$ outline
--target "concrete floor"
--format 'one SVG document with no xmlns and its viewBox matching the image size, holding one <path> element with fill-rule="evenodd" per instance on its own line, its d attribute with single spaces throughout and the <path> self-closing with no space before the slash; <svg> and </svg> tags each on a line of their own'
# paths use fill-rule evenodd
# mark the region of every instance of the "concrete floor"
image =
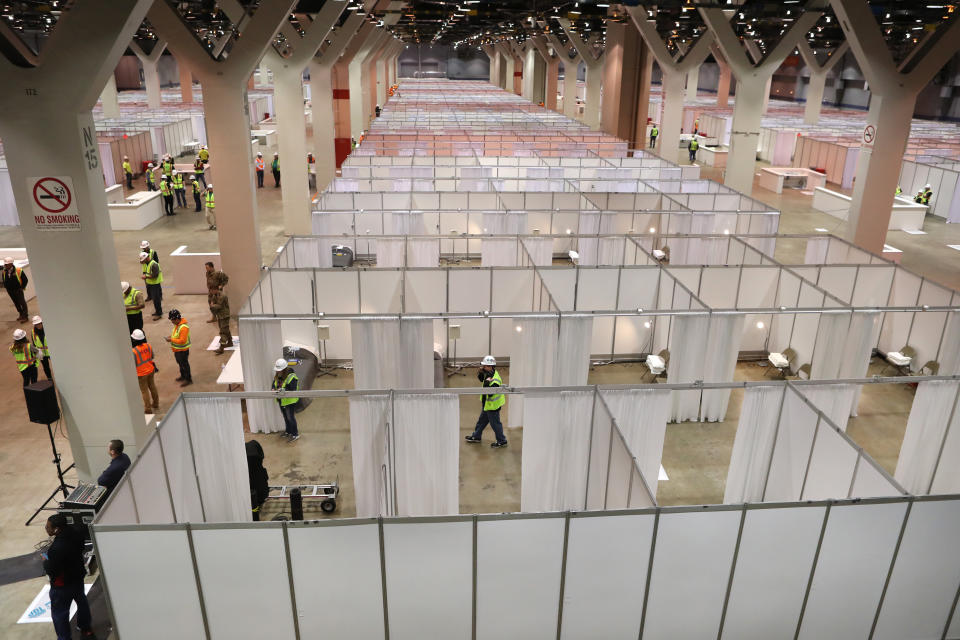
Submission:
<svg viewBox="0 0 960 640">
<path fill-rule="evenodd" d="M 45 428 L 28 422 L 17 371 L 11 364 L 0 368 L 0 385 L 7 390 L 0 400 L 0 559 L 25 554 L 46 537 L 42 529 L 42 517 L 29 528 L 22 524 L 54 488 L 56 479 Z M 339 517 L 354 515 L 348 412 L 346 398 L 317 401 L 299 416 L 303 438 L 291 446 L 276 435 L 256 435 L 266 451 L 266 463 L 273 484 L 323 483 L 339 476 L 343 489 Z M 733 390 L 727 420 L 720 423 L 688 423 L 668 425 L 662 461 L 670 480 L 658 482 L 658 499 L 664 505 L 715 503 L 721 501 L 742 395 Z M 460 504 L 462 513 L 512 511 L 519 510 L 522 430 L 508 430 L 509 447 L 501 450 L 463 444 L 460 459 Z M 908 384 L 864 388 L 859 417 L 851 419 L 847 432 L 891 473 L 894 469 L 913 394 Z M 184 209 L 176 217 L 159 220 L 144 231 L 113 233 L 121 276 L 134 282 L 140 271 L 137 259 L 139 241 L 146 238 L 163 257 L 185 242 L 194 251 L 216 250 L 216 233 L 207 230 L 200 215 Z M 929 235 L 909 235 L 898 231 L 890 232 L 888 242 L 904 251 L 903 265 L 945 285 L 960 289 L 960 253 L 945 246 L 960 243 L 960 225 L 949 225 L 929 216 L 924 228 Z M 842 235 L 845 223 L 810 209 L 811 198 L 791 189 L 780 196 L 755 186 L 753 196 L 782 211 L 780 233 L 812 233 L 817 226 Z M 39 578 L 0 587 L 0 637 L 20 640 L 51 637 L 49 624 L 18 625 L 14 624 L 45 581 Z M 284 243 L 280 191 L 269 187 L 258 192 L 262 258 L 269 264 L 277 247 Z M 169 331 L 169 323 L 147 320 L 146 333 L 157 349 L 161 415 L 179 394 L 172 354 L 162 347 L 161 336 Z M 204 296 L 171 295 L 173 283 L 167 280 L 164 309 L 179 308 L 192 323 L 195 345 L 206 345 L 216 334 L 215 325 L 203 322 L 209 317 Z M 223 391 L 214 381 L 227 358 L 195 347 L 190 358 L 195 382 L 190 391 Z M 590 372 L 589 383 L 639 383 L 642 367 L 628 364 L 597 367 Z M 461 436 L 470 433 L 478 412 L 477 397 L 464 397 L 461 403 Z M 0 295 L 0 335 L 19 327 L 11 301 Z M 318 378 L 314 388 L 352 388 L 352 372 L 339 370 L 337 378 Z M 737 367 L 737 380 L 760 379 L 767 370 L 745 362 Z M 18 228 L 1 228 L 0 246 L 23 246 Z M 801 251 L 784 242 L 776 258 L 786 262 L 803 262 Z M 466 375 L 450 377 L 450 386 L 473 386 L 476 371 L 464 370 Z M 60 435 L 56 440 L 67 465 L 70 461 L 69 443 Z M 228 291 L 234 312 L 242 305 L 243 292 Z M 704 167 L 703 177 L 721 179 L 721 171 Z M 32 301 L 30 314 L 37 313 L 37 302 Z M 56 363 L 57 344 L 52 344 L 52 356 Z M 686 163 L 685 151 L 677 159 Z M 263 514 L 267 519 L 279 509 Z"/>
</svg>

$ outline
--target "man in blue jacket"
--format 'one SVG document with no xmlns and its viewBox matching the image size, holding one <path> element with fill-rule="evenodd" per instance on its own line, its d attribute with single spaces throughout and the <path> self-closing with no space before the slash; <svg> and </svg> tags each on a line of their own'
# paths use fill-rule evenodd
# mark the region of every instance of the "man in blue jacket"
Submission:
<svg viewBox="0 0 960 640">
<path fill-rule="evenodd" d="M 120 481 L 126 471 L 130 466 L 131 462 L 127 454 L 123 453 L 124 445 L 123 440 L 111 440 L 108 447 L 108 451 L 111 459 L 109 466 L 102 472 L 97 481 L 98 485 L 108 488 L 106 496 L 109 496 Z"/>
</svg>

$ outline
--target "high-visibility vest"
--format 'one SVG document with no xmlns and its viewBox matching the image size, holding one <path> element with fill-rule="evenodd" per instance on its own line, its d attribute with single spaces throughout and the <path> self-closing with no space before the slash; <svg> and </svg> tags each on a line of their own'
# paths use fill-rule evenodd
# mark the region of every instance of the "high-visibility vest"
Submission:
<svg viewBox="0 0 960 640">
<path fill-rule="evenodd" d="M 490 411 L 500 409 L 505 403 L 505 394 L 500 393 L 486 396 L 486 400 L 483 407 L 484 411 Z M 492 379 L 498 386 L 502 386 L 502 380 L 498 371 L 495 370 Z"/>
<path fill-rule="evenodd" d="M 292 381 L 296 382 L 296 390 L 299 390 L 299 380 L 295 373 L 291 371 L 279 386 L 275 375 L 272 385 L 273 390 L 282 390 Z M 293 397 L 278 398 L 278 400 L 281 407 L 296 404 L 299 400 L 299 398 Z"/>
<path fill-rule="evenodd" d="M 151 285 L 159 284 L 163 282 L 163 275 L 158 263 L 152 260 L 150 260 L 142 265 L 142 273 L 148 276 L 145 280 L 146 284 Z M 156 265 L 158 269 L 157 278 L 152 278 L 148 275 L 152 270 L 152 265 Z"/>
<path fill-rule="evenodd" d="M 194 179 L 192 182 L 193 192 L 195 194 L 199 194 L 201 190 L 200 184 L 198 180 Z"/>
<path fill-rule="evenodd" d="M 699 144 L 697 140 L 692 138 L 689 146 L 689 150 L 694 151 L 698 150 Z"/>
<path fill-rule="evenodd" d="M 657 127 L 653 127 L 651 130 L 651 136 L 653 137 L 657 137 L 659 132 L 659 131 Z"/>
<path fill-rule="evenodd" d="M 132 348 L 134 356 L 137 375 L 141 377 L 151 374 L 156 370 L 153 362 L 154 356 L 151 346 L 147 343 L 143 343 Z"/>
<path fill-rule="evenodd" d="M 132 174 L 132 168 L 129 162 L 125 160 L 122 164 L 122 167 L 125 174 Z"/>
<path fill-rule="evenodd" d="M 199 175 L 204 174 L 205 169 L 204 165 L 202 161 L 197 161 L 194 166 L 194 173 Z"/>
<path fill-rule="evenodd" d="M 160 186 L 160 191 L 163 196 L 170 196 L 171 193 L 168 181 L 161 181 Z"/>
<path fill-rule="evenodd" d="M 156 251 L 152 249 L 151 248 L 148 252 L 149 256 L 149 261 L 156 261 L 159 265 L 159 259 L 158 255 Z"/>
<path fill-rule="evenodd" d="M 184 183 L 182 174 L 178 174 L 173 177 L 173 183 L 174 189 L 180 190 L 184 188 Z"/>
<path fill-rule="evenodd" d="M 33 345 L 43 357 L 49 357 L 49 350 L 46 339 L 45 335 L 41 338 L 34 330 L 31 334 L 31 341 Z"/>
<path fill-rule="evenodd" d="M 190 329 L 186 320 L 181 319 L 180 323 L 175 326 L 171 334 L 171 349 L 176 352 L 189 350 L 191 345 L 190 334 Z"/>
<path fill-rule="evenodd" d="M 279 159 L 277 158 L 276 158 L 272 161 L 271 166 L 273 171 L 279 171 L 280 165 Z"/>
<path fill-rule="evenodd" d="M 130 290 L 124 297 L 124 301 L 125 307 L 132 306 L 136 304 L 136 297 L 139 292 L 137 289 L 131 286 Z M 126 314 L 131 315 L 140 314 L 142 310 L 136 309 L 126 309 Z"/>
<path fill-rule="evenodd" d="M 164 175 L 170 175 L 172 171 L 173 167 L 172 163 L 168 161 L 165 161 L 162 166 Z"/>
<path fill-rule="evenodd" d="M 205 194 L 205 204 L 208 209 L 214 209 L 215 207 L 214 193 L 209 191 Z"/>
<path fill-rule="evenodd" d="M 898 186 L 896 190 L 895 194 L 898 195 L 902 194 L 902 190 L 900 186 Z"/>
<path fill-rule="evenodd" d="M 201 161 L 205 163 L 209 158 L 209 154 L 208 150 L 204 149 L 201 149 L 198 153 L 198 155 Z"/>
<path fill-rule="evenodd" d="M 154 185 L 155 179 L 154 173 L 152 169 L 148 169 L 146 173 L 146 182 L 148 186 L 150 186 Z"/>
<path fill-rule="evenodd" d="M 33 363 L 28 363 L 32 356 L 32 347 L 28 344 L 25 343 L 19 348 L 14 345 L 10 346 L 10 350 L 14 355 L 19 371 L 24 371 L 30 366 L 38 366 L 35 359 Z"/>
<path fill-rule="evenodd" d="M 264 161 L 262 157 L 257 157 L 255 160 L 256 171 L 263 171 L 264 169 Z"/>
<path fill-rule="evenodd" d="M 14 275 L 15 276 L 22 289 L 23 285 L 22 269 L 17 267 L 14 271 Z M 0 280 L 6 281 L 7 276 L 7 269 L 0 269 Z"/>
<path fill-rule="evenodd" d="M 922 204 L 929 204 L 930 198 L 931 198 L 933 193 L 932 190 L 926 190 L 923 194 Z"/>
</svg>

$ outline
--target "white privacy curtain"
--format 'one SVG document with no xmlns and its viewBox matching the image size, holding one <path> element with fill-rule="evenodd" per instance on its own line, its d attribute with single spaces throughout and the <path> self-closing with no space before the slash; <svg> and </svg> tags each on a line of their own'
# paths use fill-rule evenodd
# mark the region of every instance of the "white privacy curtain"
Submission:
<svg viewBox="0 0 960 640">
<path fill-rule="evenodd" d="M 425 219 L 425 215 L 423 211 L 394 211 L 387 216 L 385 235 L 422 235 L 426 233 Z"/>
<path fill-rule="evenodd" d="M 805 253 L 804 264 L 825 264 L 830 241 L 829 237 L 824 237 L 820 238 L 812 238 L 808 239 Z"/>
<path fill-rule="evenodd" d="M 519 332 L 515 331 L 512 349 L 510 355 L 510 385 L 516 387 L 550 386 L 554 384 L 553 379 L 557 360 L 558 338 L 558 320 L 554 318 L 528 318 L 515 321 L 515 326 L 521 328 Z M 508 404 L 508 426 L 517 427 L 523 424 L 524 416 L 523 397 L 519 394 L 511 394 Z"/>
<path fill-rule="evenodd" d="M 894 476 L 897 481 L 910 493 L 921 495 L 932 493 L 952 493 L 960 490 L 957 473 L 959 460 L 957 443 L 960 419 L 960 413 L 955 408 L 959 383 L 951 381 L 929 381 L 919 383 L 909 417 Z"/>
<path fill-rule="evenodd" d="M 842 359 L 844 352 L 844 346 L 851 316 L 847 313 L 822 313 L 820 316 L 810 374 L 810 379 L 836 379 L 839 374 Z"/>
<path fill-rule="evenodd" d="M 960 374 L 960 312 L 954 312 L 948 313 L 948 318 L 939 354 L 940 366 L 939 375 L 956 375 Z"/>
<path fill-rule="evenodd" d="M 805 396 L 841 430 L 846 431 L 849 418 L 851 414 L 850 408 L 859 392 L 859 385 L 835 384 L 829 385 L 804 385 L 797 388 Z"/>
<path fill-rule="evenodd" d="M 349 398 L 350 436 L 356 510 L 356 517 L 373 517 L 383 514 L 388 514 L 386 507 L 385 482 L 387 458 L 387 428 L 389 404 L 389 396 L 383 395 L 374 396 L 357 396 Z"/>
<path fill-rule="evenodd" d="M 281 320 L 253 320 L 239 319 L 239 339 L 244 345 L 241 357 L 244 387 L 248 391 L 266 391 L 270 390 L 274 373 L 273 366 L 276 360 L 282 356 Z M 284 430 L 284 424 L 276 401 L 248 399 L 246 404 L 250 429 L 253 433 L 263 432 L 268 433 Z"/>
<path fill-rule="evenodd" d="M 481 266 L 518 266 L 518 240 L 514 238 L 482 238 L 481 243 Z M 483 213 L 484 234 L 495 235 L 515 235 L 525 233 L 527 212 L 492 211 Z"/>
<path fill-rule="evenodd" d="M 420 267 L 439 267 L 440 244 L 437 239 L 427 238 L 407 238 L 408 245 L 407 267 L 415 268 Z"/>
<path fill-rule="evenodd" d="M 656 492 L 666 427 L 671 412 L 671 393 L 667 390 L 604 390 L 602 394 L 619 426 L 631 452 L 637 459 L 642 473 L 652 491 Z"/>
<path fill-rule="evenodd" d="M 578 241 L 579 264 L 586 266 L 603 265 L 623 265 L 624 239 L 615 237 L 601 238 L 580 237 Z M 578 231 L 581 235 L 599 235 L 615 233 L 615 214 L 604 214 L 598 211 L 580 211 Z"/>
<path fill-rule="evenodd" d="M 560 321 L 559 338 L 553 380 L 554 386 L 586 386 L 589 372 L 591 343 L 593 328 L 593 317 L 575 317 L 563 316 Z"/>
<path fill-rule="evenodd" d="M 530 258 L 535 266 L 548 266 L 552 265 L 553 243 L 553 238 L 524 238 L 522 242 L 530 256 Z"/>
<path fill-rule="evenodd" d="M 710 321 L 709 314 L 674 316 L 671 321 L 669 344 L 670 360 L 668 367 L 668 382 L 673 383 L 688 383 L 702 378 L 704 360 L 706 353 L 706 344 Z M 698 419 L 700 395 L 699 390 L 673 391 L 672 423 Z"/>
<path fill-rule="evenodd" d="M 351 320 L 352 353 L 354 372 L 354 387 L 358 389 L 420 389 L 433 387 L 433 353 L 432 320 L 368 319 Z"/>
<path fill-rule="evenodd" d="M 781 406 L 786 387 L 753 387 L 745 390 L 725 487 L 724 504 L 762 501 L 779 419 Z"/>
<path fill-rule="evenodd" d="M 397 268 L 404 267 L 404 238 L 382 238 L 374 241 L 373 243 L 376 253 L 376 266 L 380 268 Z"/>
<path fill-rule="evenodd" d="M 873 347 L 876 341 L 878 320 L 880 316 L 879 312 L 854 312 L 851 317 L 838 374 L 839 379 L 850 378 L 864 378 L 867 374 Z M 856 416 L 861 390 L 859 384 L 852 395 L 849 416 Z"/>
<path fill-rule="evenodd" d="M 252 522 L 249 481 L 240 400 L 229 398 L 185 399 L 187 422 L 191 440 L 201 500 L 206 522 Z"/>
<path fill-rule="evenodd" d="M 546 395 L 527 393 L 524 404 L 524 441 L 522 451 L 521 510 L 527 512 L 558 511 L 572 509 L 583 509 L 585 505 L 593 393 L 580 391 Z"/>
<path fill-rule="evenodd" d="M 733 381 L 743 331 L 745 314 L 711 314 L 709 332 L 706 344 L 706 356 L 703 362 L 703 382 L 726 382 Z M 701 419 L 708 422 L 719 422 L 725 419 L 731 391 L 727 389 L 707 389 L 702 392 Z"/>
<path fill-rule="evenodd" d="M 459 398 L 453 394 L 407 395 L 394 395 L 394 434 L 392 459 L 396 490 L 396 516 L 454 515 L 459 513 Z"/>
</svg>

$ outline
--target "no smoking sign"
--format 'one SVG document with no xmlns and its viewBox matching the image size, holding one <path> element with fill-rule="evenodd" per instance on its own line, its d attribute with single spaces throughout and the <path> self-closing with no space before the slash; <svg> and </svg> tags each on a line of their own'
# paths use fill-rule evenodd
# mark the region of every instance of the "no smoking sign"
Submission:
<svg viewBox="0 0 960 640">
<path fill-rule="evenodd" d="M 866 145 L 872 146 L 875 140 L 876 136 L 876 129 L 874 125 L 867 125 L 864 130 L 863 135 L 863 140 Z"/>
<path fill-rule="evenodd" d="M 79 212 L 75 202 L 74 190 L 71 178 L 66 176 L 28 177 L 28 185 L 31 195 L 35 226 L 38 230 L 79 231 L 81 227 Z"/>
</svg>

